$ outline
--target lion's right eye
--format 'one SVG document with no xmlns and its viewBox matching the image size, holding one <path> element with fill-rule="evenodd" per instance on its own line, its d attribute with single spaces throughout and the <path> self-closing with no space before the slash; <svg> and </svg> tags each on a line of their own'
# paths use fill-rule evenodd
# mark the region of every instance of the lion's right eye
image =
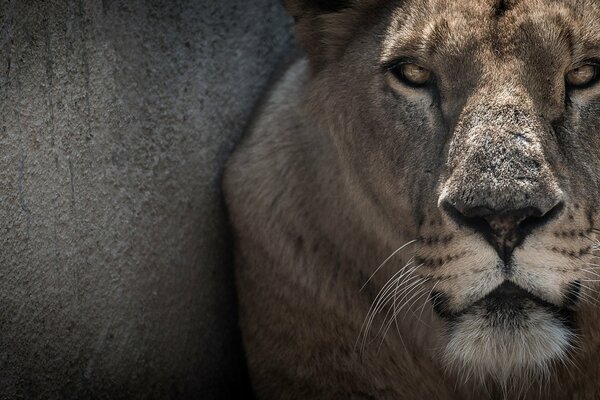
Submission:
<svg viewBox="0 0 600 400">
<path fill-rule="evenodd" d="M 592 64 L 587 64 L 580 67 L 574 69 L 568 72 L 566 76 L 566 80 L 568 84 L 571 88 L 580 89 L 588 87 L 596 83 L 600 77 L 599 70 L 599 66 Z"/>
<path fill-rule="evenodd" d="M 412 63 L 400 63 L 390 69 L 391 73 L 401 82 L 409 86 L 416 87 L 422 87 L 427 85 L 431 82 L 433 74 L 428 70 L 416 64 Z"/>
</svg>

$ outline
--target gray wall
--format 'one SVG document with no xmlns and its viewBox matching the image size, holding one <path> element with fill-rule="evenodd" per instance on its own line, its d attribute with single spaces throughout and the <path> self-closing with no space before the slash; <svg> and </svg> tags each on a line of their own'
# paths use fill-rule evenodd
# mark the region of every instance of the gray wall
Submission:
<svg viewBox="0 0 600 400">
<path fill-rule="evenodd" d="M 227 392 L 244 383 L 244 372 L 236 323 L 227 234 L 219 188 L 220 168 L 244 127 L 255 102 L 289 43 L 289 22 L 277 0 L 125 1 L 15 1 L 0 0 L 0 391 L 2 398 L 228 398 Z"/>
</svg>

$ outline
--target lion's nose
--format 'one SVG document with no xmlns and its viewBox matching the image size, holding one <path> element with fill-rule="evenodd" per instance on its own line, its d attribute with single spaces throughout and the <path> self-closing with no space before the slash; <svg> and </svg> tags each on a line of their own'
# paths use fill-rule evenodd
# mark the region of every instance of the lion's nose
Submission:
<svg viewBox="0 0 600 400">
<path fill-rule="evenodd" d="M 466 207 L 460 202 L 452 204 L 447 200 L 443 202 L 442 207 L 451 218 L 460 225 L 465 225 L 481 233 L 496 250 L 506 265 L 508 265 L 513 251 L 532 230 L 543 226 L 558 215 L 564 207 L 563 201 L 559 201 L 551 207 L 546 209 L 530 206 L 512 210 L 495 210 L 484 206 Z"/>
</svg>

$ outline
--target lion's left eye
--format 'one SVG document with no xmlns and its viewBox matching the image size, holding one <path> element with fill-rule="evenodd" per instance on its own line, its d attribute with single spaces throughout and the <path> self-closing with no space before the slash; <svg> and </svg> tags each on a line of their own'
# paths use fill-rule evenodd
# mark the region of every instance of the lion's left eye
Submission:
<svg viewBox="0 0 600 400">
<path fill-rule="evenodd" d="M 593 64 L 587 64 L 569 71 L 566 76 L 566 80 L 569 86 L 575 89 L 579 89 L 588 87 L 596 83 L 600 75 L 598 70 L 598 66 Z"/>
<path fill-rule="evenodd" d="M 405 84 L 414 87 L 420 87 L 425 86 L 430 83 L 432 79 L 432 72 L 418 65 L 413 63 L 402 63 L 395 66 L 391 70 L 392 74 L 400 81 Z"/>
</svg>

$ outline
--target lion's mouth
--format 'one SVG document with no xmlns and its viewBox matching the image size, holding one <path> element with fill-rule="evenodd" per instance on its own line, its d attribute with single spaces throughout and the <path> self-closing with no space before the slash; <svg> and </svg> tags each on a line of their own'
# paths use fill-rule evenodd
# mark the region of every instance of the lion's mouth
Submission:
<svg viewBox="0 0 600 400">
<path fill-rule="evenodd" d="M 519 377 L 526 373 L 538 371 L 542 373 L 547 370 L 552 362 L 566 358 L 578 338 L 574 324 L 575 308 L 572 299 L 564 298 L 560 305 L 554 304 L 545 300 L 510 281 L 505 281 L 485 296 L 458 312 L 451 311 L 443 297 L 439 297 L 434 302 L 434 309 L 447 323 L 443 332 L 444 342 L 442 353 L 445 364 L 459 371 L 469 370 L 483 379 L 487 376 L 504 383 L 512 377 Z M 575 285 L 569 292 L 578 290 Z"/>
<path fill-rule="evenodd" d="M 528 303 L 533 303 L 543 307 L 551 309 L 559 307 L 540 298 L 534 295 L 517 285 L 509 281 L 505 281 L 482 299 L 470 307 L 483 306 L 491 313 L 496 312 L 500 313 L 505 312 L 511 312 L 518 313 L 522 311 Z"/>
<path fill-rule="evenodd" d="M 574 308 L 579 290 L 578 282 L 572 283 L 562 304 L 558 305 L 545 300 L 510 281 L 506 280 L 485 296 L 458 311 L 451 310 L 448 306 L 448 299 L 442 294 L 436 293 L 431 299 L 435 312 L 441 317 L 449 321 L 453 321 L 467 314 L 477 314 L 487 319 L 490 324 L 498 328 L 506 328 L 517 327 L 522 323 L 526 323 L 530 312 L 543 309 L 567 326 L 572 327 L 574 319 Z"/>
</svg>

